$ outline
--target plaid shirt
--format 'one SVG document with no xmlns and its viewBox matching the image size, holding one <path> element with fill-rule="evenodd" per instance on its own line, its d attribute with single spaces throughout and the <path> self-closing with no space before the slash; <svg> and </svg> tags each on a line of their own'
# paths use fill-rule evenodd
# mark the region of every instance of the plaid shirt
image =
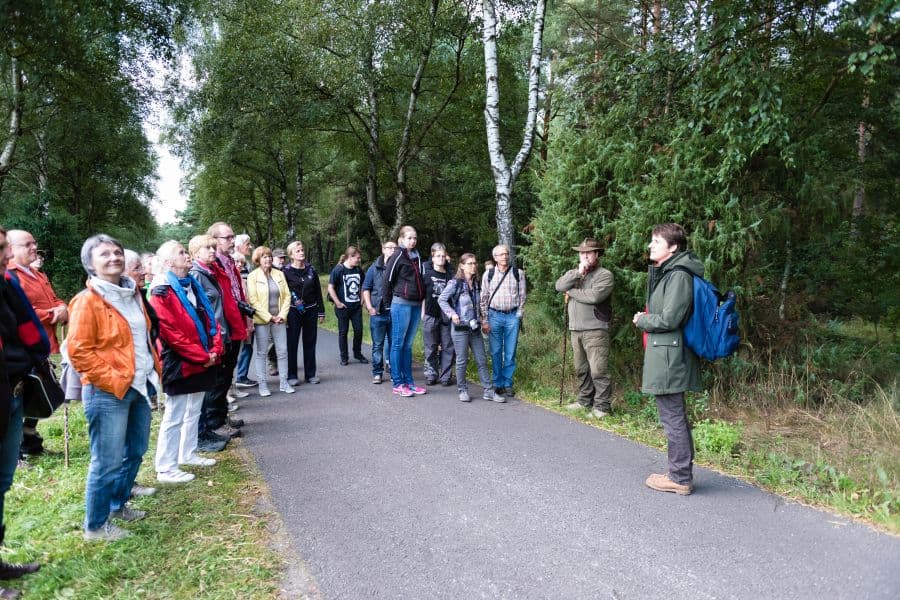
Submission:
<svg viewBox="0 0 900 600">
<path fill-rule="evenodd" d="M 483 275 L 480 308 L 482 322 L 487 322 L 489 308 L 505 312 L 516 311 L 516 316 L 521 319 L 526 298 L 526 284 L 524 270 L 518 269 L 519 276 L 518 285 L 516 285 L 516 279 L 508 269 L 505 279 L 504 273 L 494 267 L 493 279 L 488 280 L 489 271 Z M 490 300 L 490 306 L 487 305 Z"/>
</svg>

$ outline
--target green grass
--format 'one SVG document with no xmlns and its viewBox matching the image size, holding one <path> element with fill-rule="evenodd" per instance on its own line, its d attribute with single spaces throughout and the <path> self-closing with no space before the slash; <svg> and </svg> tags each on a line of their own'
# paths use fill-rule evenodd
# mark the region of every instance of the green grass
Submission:
<svg viewBox="0 0 900 600">
<path fill-rule="evenodd" d="M 7 548 L 2 557 L 9 562 L 40 561 L 43 566 L 40 572 L 4 585 L 23 590 L 27 598 L 143 598 L 164 599 L 275 598 L 282 570 L 282 559 L 268 545 L 267 521 L 272 517 L 256 507 L 256 501 L 265 490 L 239 443 L 230 445 L 229 450 L 214 455 L 220 463 L 210 468 L 192 469 L 199 477 L 186 485 L 157 486 L 153 469 L 156 433 L 161 413 L 155 411 L 151 442 L 137 482 L 160 488 L 154 497 L 135 499 L 134 506 L 149 513 L 145 520 L 122 525 L 132 532 L 131 537 L 112 543 L 87 543 L 81 538 L 84 515 L 84 487 L 89 457 L 86 423 L 80 403 L 74 403 L 69 410 L 70 464 L 65 468 L 63 452 L 63 410 L 39 425 L 48 454 L 28 460 L 28 466 L 17 470 L 12 488 L 6 497 Z"/>
</svg>

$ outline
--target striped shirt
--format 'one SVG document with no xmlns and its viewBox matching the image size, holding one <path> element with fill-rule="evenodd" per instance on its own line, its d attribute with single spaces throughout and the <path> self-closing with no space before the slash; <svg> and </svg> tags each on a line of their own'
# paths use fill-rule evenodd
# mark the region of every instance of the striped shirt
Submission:
<svg viewBox="0 0 900 600">
<path fill-rule="evenodd" d="M 510 312 L 515 311 L 517 317 L 522 318 L 526 296 L 526 284 L 524 270 L 518 269 L 519 276 L 518 285 L 512 272 L 507 271 L 506 278 L 498 268 L 494 268 L 493 277 L 489 280 L 490 271 L 485 272 L 482 282 L 482 289 L 480 305 L 482 322 L 487 322 L 489 308 L 503 312 Z"/>
</svg>

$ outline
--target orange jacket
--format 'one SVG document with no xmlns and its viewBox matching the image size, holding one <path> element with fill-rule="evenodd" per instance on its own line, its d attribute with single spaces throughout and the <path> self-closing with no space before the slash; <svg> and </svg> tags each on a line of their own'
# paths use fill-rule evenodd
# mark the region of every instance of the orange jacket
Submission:
<svg viewBox="0 0 900 600">
<path fill-rule="evenodd" d="M 71 366 L 81 375 L 83 384 L 91 384 L 121 399 L 127 394 L 135 375 L 135 352 L 131 330 L 126 319 L 94 290 L 88 280 L 87 288 L 74 297 L 69 306 L 69 332 L 67 338 L 67 349 Z M 154 362 L 155 371 L 161 378 L 161 368 L 158 353 L 154 345 L 148 343 Z M 149 333 L 152 324 L 139 297 Z M 134 294 L 142 293 L 139 287 Z"/>
</svg>

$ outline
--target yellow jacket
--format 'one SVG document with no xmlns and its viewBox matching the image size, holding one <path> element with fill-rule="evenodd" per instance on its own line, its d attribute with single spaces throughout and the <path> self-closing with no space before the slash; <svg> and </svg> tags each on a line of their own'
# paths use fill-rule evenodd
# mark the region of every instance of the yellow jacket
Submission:
<svg viewBox="0 0 900 600">
<path fill-rule="evenodd" d="M 248 301 L 256 310 L 253 320 L 255 324 L 268 324 L 273 316 L 278 316 L 286 321 L 290 307 L 290 291 L 284 274 L 274 267 L 270 270 L 269 274 L 279 287 L 278 315 L 269 314 L 269 287 L 268 278 L 261 268 L 256 268 L 248 274 L 247 281 Z"/>
</svg>

